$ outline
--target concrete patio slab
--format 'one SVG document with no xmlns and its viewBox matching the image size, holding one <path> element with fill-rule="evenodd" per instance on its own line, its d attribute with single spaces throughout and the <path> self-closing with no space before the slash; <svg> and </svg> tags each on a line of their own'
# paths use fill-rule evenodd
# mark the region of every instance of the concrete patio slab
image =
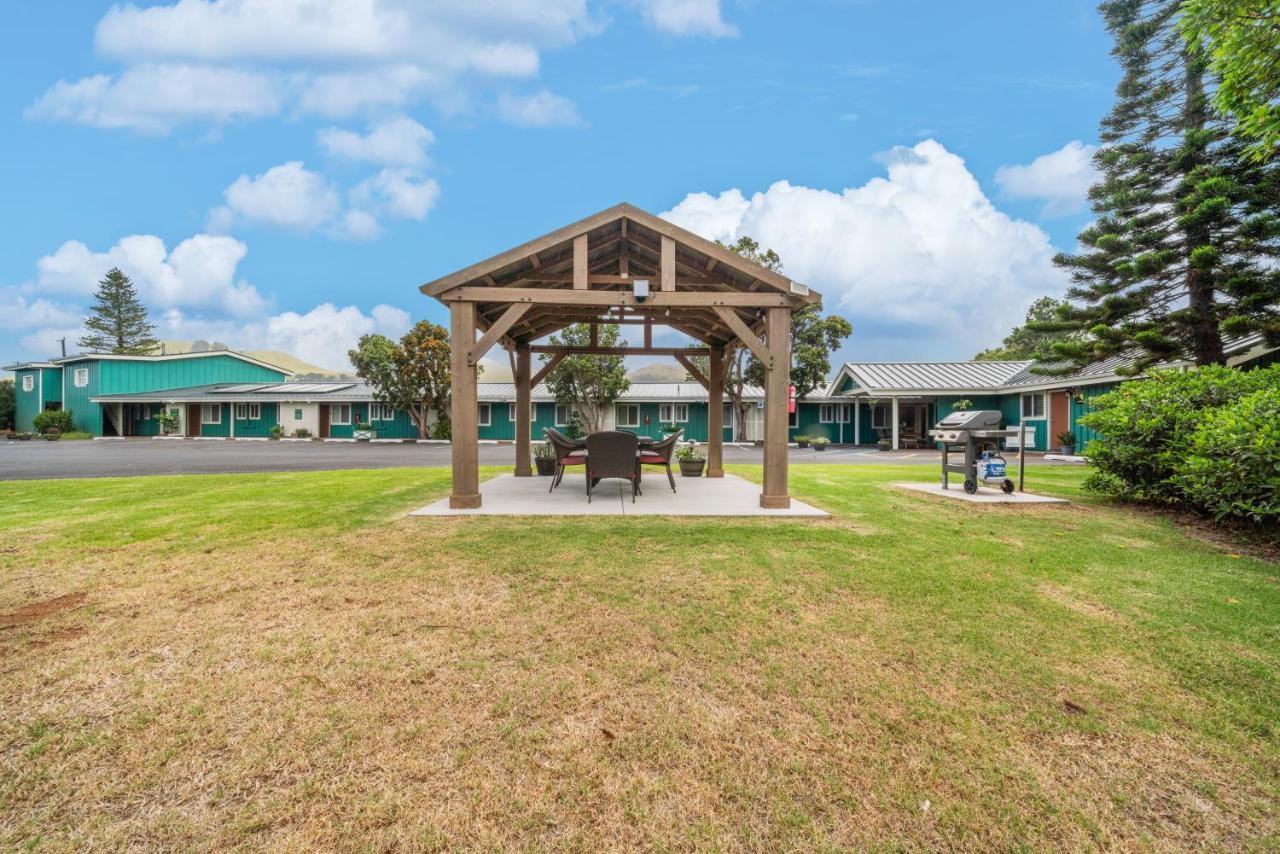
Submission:
<svg viewBox="0 0 1280 854">
<path fill-rule="evenodd" d="M 964 492 L 960 479 L 955 479 L 949 489 L 944 490 L 939 482 L 926 483 L 918 482 L 893 483 L 895 487 L 922 493 L 978 504 L 1065 504 L 1070 503 L 1065 499 L 1034 494 L 1016 492 L 1007 494 L 997 489 L 980 486 L 977 493 L 971 495 Z"/>
<path fill-rule="evenodd" d="M 677 492 L 673 494 L 664 475 L 647 473 L 643 482 L 643 492 L 632 504 L 629 485 L 617 480 L 604 481 L 597 487 L 589 505 L 582 474 L 569 473 L 559 488 L 548 493 L 550 482 L 548 477 L 518 478 L 512 475 L 503 475 L 481 484 L 482 507 L 473 509 L 451 509 L 447 498 L 409 513 L 413 516 L 552 515 L 559 516 L 654 516 L 822 518 L 831 514 L 793 498 L 788 509 L 766 509 L 759 506 L 760 485 L 730 474 L 718 479 L 676 477 Z"/>
</svg>

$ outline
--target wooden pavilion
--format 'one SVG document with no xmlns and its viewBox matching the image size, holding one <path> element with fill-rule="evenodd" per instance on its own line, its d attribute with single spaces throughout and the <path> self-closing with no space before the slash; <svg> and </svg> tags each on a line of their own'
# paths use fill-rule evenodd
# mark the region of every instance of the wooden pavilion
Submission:
<svg viewBox="0 0 1280 854">
<path fill-rule="evenodd" d="M 532 388 L 568 354 L 671 355 L 709 392 L 707 477 L 723 477 L 723 399 L 727 361 L 737 347 L 747 347 L 766 366 L 763 488 L 759 503 L 766 508 L 788 508 L 787 463 L 791 313 L 821 297 L 805 286 L 743 258 L 724 247 L 630 205 L 620 204 L 420 287 L 422 292 L 443 302 L 450 310 L 452 390 L 452 508 L 479 508 L 477 364 L 498 343 L 512 353 L 516 396 L 516 476 L 531 476 L 530 396 Z M 614 348 L 595 346 L 600 324 L 643 326 L 642 346 Z M 573 348 L 535 343 L 540 339 L 576 322 L 591 324 L 593 345 Z M 701 347 L 653 347 L 653 326 L 666 326 L 693 337 Z M 706 356 L 710 370 L 703 374 L 689 356 Z M 533 373 L 532 356 L 546 356 L 541 368 Z"/>
</svg>

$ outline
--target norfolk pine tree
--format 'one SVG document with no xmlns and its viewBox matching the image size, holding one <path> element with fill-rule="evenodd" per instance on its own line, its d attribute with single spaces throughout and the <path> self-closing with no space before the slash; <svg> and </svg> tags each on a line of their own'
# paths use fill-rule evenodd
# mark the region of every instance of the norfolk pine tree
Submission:
<svg viewBox="0 0 1280 854">
<path fill-rule="evenodd" d="M 84 324 L 86 333 L 77 343 L 85 352 L 137 355 L 148 355 L 158 348 L 159 342 L 154 336 L 154 327 L 148 320 L 147 309 L 140 301 L 130 278 L 114 266 L 99 283 L 94 302 Z"/>
</svg>

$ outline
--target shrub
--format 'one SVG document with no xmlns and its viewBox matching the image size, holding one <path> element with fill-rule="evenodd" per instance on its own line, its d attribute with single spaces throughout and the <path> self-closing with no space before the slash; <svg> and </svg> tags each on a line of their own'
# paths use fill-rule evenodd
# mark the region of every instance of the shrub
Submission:
<svg viewBox="0 0 1280 854">
<path fill-rule="evenodd" d="M 1187 443 L 1187 451 L 1172 479 L 1191 505 L 1220 519 L 1235 518 L 1266 526 L 1280 538 L 1280 384 L 1253 393 L 1205 414 Z"/>
<path fill-rule="evenodd" d="M 1096 469 L 1085 484 L 1092 489 L 1130 499 L 1175 503 L 1182 501 L 1181 488 L 1172 478 L 1185 455 L 1190 438 L 1204 414 L 1260 389 L 1280 384 L 1280 366 L 1245 372 L 1221 366 L 1207 366 L 1190 371 L 1152 371 L 1147 379 L 1128 382 L 1111 392 L 1094 399 L 1095 410 L 1079 420 L 1081 424 L 1097 430 L 1102 437 L 1090 443 L 1085 452 Z"/>
<path fill-rule="evenodd" d="M 60 439 L 64 441 L 81 440 L 91 440 L 93 437 L 91 433 L 80 431 L 69 431 L 61 434 Z"/>
<path fill-rule="evenodd" d="M 297 428 L 294 433 L 294 437 L 302 439 L 310 438 L 312 435 L 310 430 L 306 428 Z"/>
<path fill-rule="evenodd" d="M 277 423 L 270 428 L 270 438 L 278 440 L 282 438 L 285 432 L 283 427 Z"/>
<path fill-rule="evenodd" d="M 433 438 L 439 440 L 451 440 L 452 436 L 451 419 L 442 417 L 436 420 L 431 431 Z"/>
<path fill-rule="evenodd" d="M 177 433 L 180 428 L 180 417 L 167 407 L 164 407 L 157 416 L 159 427 L 162 435 L 171 435 Z"/>
<path fill-rule="evenodd" d="M 46 433 L 55 429 L 63 433 L 75 431 L 75 427 L 73 415 L 70 410 L 47 410 L 37 414 L 33 420 L 35 428 L 38 433 Z"/>
<path fill-rule="evenodd" d="M 684 462 L 700 461 L 705 459 L 705 450 L 699 447 L 696 443 L 692 441 L 681 445 L 677 448 L 676 453 L 677 460 Z"/>
</svg>

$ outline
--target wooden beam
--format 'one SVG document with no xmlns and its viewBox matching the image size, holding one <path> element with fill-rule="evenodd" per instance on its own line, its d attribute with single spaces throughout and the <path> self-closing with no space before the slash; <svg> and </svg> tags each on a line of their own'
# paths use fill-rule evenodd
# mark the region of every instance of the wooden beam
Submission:
<svg viewBox="0 0 1280 854">
<path fill-rule="evenodd" d="M 468 361 L 468 346 L 475 341 L 475 304 L 458 302 L 450 305 L 451 329 L 451 348 L 452 492 L 450 496 L 450 507 L 454 509 L 478 508 L 481 504 L 478 468 L 478 416 L 477 379 L 474 364 Z"/>
<path fill-rule="evenodd" d="M 531 354 L 528 346 L 518 348 L 515 357 L 515 369 L 513 373 L 516 389 L 516 461 L 514 473 L 516 477 L 532 477 L 531 456 L 531 385 L 530 381 L 531 367 Z"/>
<path fill-rule="evenodd" d="M 561 352 L 553 354 L 551 358 L 531 377 L 530 382 L 531 388 L 536 386 L 543 381 L 548 374 L 558 366 L 561 361 L 565 358 L 566 354 Z M 533 352 L 532 347 L 529 352 Z"/>
<path fill-rule="evenodd" d="M 599 324 L 594 322 L 589 324 L 589 343 L 591 347 L 595 347 L 599 346 Z"/>
<path fill-rule="evenodd" d="M 573 271 L 572 276 L 574 290 L 587 290 L 589 273 L 587 260 L 588 250 L 588 234 L 580 234 L 573 240 Z"/>
<path fill-rule="evenodd" d="M 527 257 L 535 271 L 541 270 L 542 265 L 537 252 L 533 252 Z"/>
<path fill-rule="evenodd" d="M 790 506 L 788 487 L 788 411 L 790 376 L 790 313 L 784 309 L 770 309 L 766 318 L 768 340 L 771 357 L 766 363 L 763 485 L 759 503 L 763 508 L 782 509 Z"/>
<path fill-rule="evenodd" d="M 652 347 L 652 318 L 645 318 L 644 321 L 643 345 L 646 349 Z"/>
<path fill-rule="evenodd" d="M 659 348 L 625 347 L 542 345 L 531 345 L 530 351 L 537 354 L 636 356 L 645 355 L 660 355 L 674 357 L 680 355 L 708 355 L 709 350 L 704 348 L 666 347 Z"/>
<path fill-rule="evenodd" d="M 770 349 L 747 325 L 733 309 L 720 306 L 716 306 L 715 310 L 718 315 L 743 344 L 747 346 L 765 366 L 769 369 L 771 354 Z"/>
<path fill-rule="evenodd" d="M 705 267 L 705 272 L 709 274 L 713 272 L 718 262 L 716 258 L 710 257 Z"/>
<path fill-rule="evenodd" d="M 587 277 L 588 286 L 603 285 L 620 285 L 630 287 L 636 279 L 655 278 L 657 273 L 639 272 L 628 275 L 590 272 Z M 558 273 L 544 272 L 520 277 L 509 282 L 506 286 L 521 287 L 527 284 L 571 284 L 575 281 L 572 273 Z M 720 286 L 728 287 L 727 283 L 720 279 L 703 276 L 677 273 L 676 287 Z"/>
<path fill-rule="evenodd" d="M 516 303 L 509 306 L 503 314 L 492 324 L 479 341 L 470 348 L 467 354 L 467 363 L 473 366 L 484 356 L 497 340 L 503 336 L 532 306 L 527 303 Z"/>
<path fill-rule="evenodd" d="M 564 289 L 518 288 L 509 287 L 493 288 L 464 286 L 455 288 L 438 297 L 445 302 L 460 301 L 490 303 L 526 303 L 569 305 L 670 307 L 735 307 L 754 308 L 789 307 L 800 303 L 786 295 L 777 293 L 693 292 L 652 293 L 644 302 L 637 301 L 631 292 L 617 291 L 584 291 Z"/>
<path fill-rule="evenodd" d="M 660 267 L 660 290 L 666 292 L 674 291 L 676 287 L 675 241 L 664 234 L 661 238 Z"/>
<path fill-rule="evenodd" d="M 705 389 L 709 390 L 709 380 L 689 357 L 677 353 L 674 357 L 676 361 L 688 371 L 691 377 Z"/>
</svg>

